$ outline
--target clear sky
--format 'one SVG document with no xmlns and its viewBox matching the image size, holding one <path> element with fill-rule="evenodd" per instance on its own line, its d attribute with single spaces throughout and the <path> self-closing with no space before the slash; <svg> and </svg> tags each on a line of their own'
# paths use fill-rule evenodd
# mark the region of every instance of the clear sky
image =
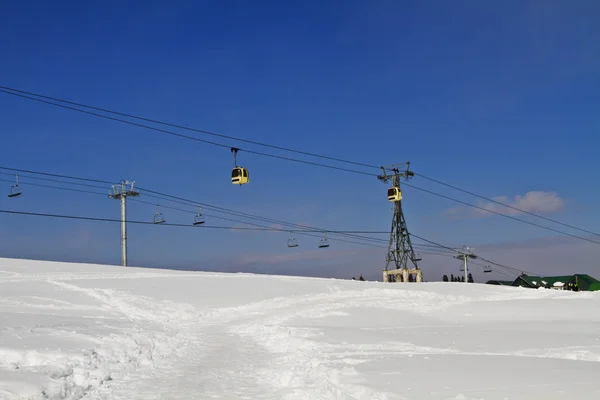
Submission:
<svg viewBox="0 0 600 400">
<path fill-rule="evenodd" d="M 414 171 L 592 231 L 599 226 L 597 171 L 600 145 L 600 4 L 596 1 L 370 1 L 246 2 L 242 1 L 106 2 L 92 7 L 81 2 L 0 2 L 0 85 L 7 86 L 249 139 L 377 165 L 410 161 Z M 240 188 L 229 183 L 233 159 L 229 150 L 88 116 L 0 93 L 0 130 L 3 141 L 2 166 L 116 181 L 122 178 L 136 181 L 141 186 L 244 212 L 330 229 L 389 230 L 392 205 L 386 200 L 386 186 L 374 178 L 241 153 L 237 162 L 250 169 L 251 183 Z M 380 280 L 386 250 L 332 241 L 329 250 L 317 249 L 318 238 L 298 236 L 300 248 L 286 248 L 287 233 L 255 233 L 149 226 L 129 226 L 129 264 L 188 268 L 262 271 L 333 276 L 366 275 Z M 577 243 L 556 234 L 496 216 L 482 216 L 453 202 L 406 187 L 403 204 L 411 232 L 451 246 L 469 245 L 490 251 L 496 259 L 519 268 L 544 272 L 546 268 L 596 271 L 599 245 L 568 248 L 589 256 L 577 267 L 539 257 L 523 257 L 523 243 Z M 8 256 L 119 263 L 119 224 L 0 215 L 1 253 Z M 119 218 L 119 203 L 102 196 L 23 186 L 26 193 L 19 199 L 0 198 L 1 209 Z M 457 260 L 425 255 L 422 265 L 427 280 L 440 279 L 442 272 L 458 272 Z M 409 183 L 479 205 L 477 199 L 416 177 Z M 157 207 L 130 201 L 129 218 L 151 220 Z M 162 209 L 168 222 L 189 223 L 193 215 Z M 261 147 L 212 138 L 228 145 L 275 153 Z M 540 254 L 540 245 L 531 245 L 528 255 Z M 207 218 L 207 224 L 233 225 Z M 542 252 L 556 251 L 556 245 L 548 244 Z M 8 192 L 11 183 L 1 182 L 2 191 Z M 546 224 L 529 216 L 517 217 Z"/>
</svg>

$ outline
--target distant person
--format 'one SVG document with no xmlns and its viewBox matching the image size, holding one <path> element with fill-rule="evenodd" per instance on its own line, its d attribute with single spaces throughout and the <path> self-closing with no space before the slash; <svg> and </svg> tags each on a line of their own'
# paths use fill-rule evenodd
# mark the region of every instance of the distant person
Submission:
<svg viewBox="0 0 600 400">
<path fill-rule="evenodd" d="M 355 277 L 352 277 L 352 280 L 356 280 Z"/>
</svg>

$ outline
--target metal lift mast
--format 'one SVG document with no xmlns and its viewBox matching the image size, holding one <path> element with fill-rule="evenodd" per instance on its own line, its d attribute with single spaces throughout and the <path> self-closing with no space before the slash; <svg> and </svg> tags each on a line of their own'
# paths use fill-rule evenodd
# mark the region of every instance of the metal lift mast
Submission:
<svg viewBox="0 0 600 400">
<path fill-rule="evenodd" d="M 134 187 L 134 182 L 122 180 L 119 184 L 112 186 L 112 189 L 109 193 L 108 197 L 112 199 L 120 200 L 121 206 L 121 262 L 122 266 L 127 266 L 127 246 L 126 201 L 127 197 L 139 197 L 140 193 Z"/>
<path fill-rule="evenodd" d="M 408 275 L 414 273 L 416 274 L 417 281 L 421 281 L 422 275 L 417 263 L 419 260 L 414 251 L 411 241 L 405 218 L 403 213 L 401 200 L 394 201 L 394 210 L 384 273 L 384 279 L 389 280 L 399 278 L 403 281 L 408 281 Z M 392 188 L 398 188 L 400 191 L 400 182 L 401 178 L 407 180 L 415 174 L 409 170 L 410 162 L 406 162 L 404 171 L 400 172 L 397 164 L 387 167 L 382 167 L 383 174 L 378 176 L 378 179 L 385 183 L 392 179 Z M 389 269 L 390 263 L 394 264 L 396 270 L 401 270 L 388 273 Z M 388 176 L 386 170 L 394 172 Z M 409 259 L 412 265 L 409 269 Z M 394 278 L 389 277 L 394 276 Z"/>
</svg>

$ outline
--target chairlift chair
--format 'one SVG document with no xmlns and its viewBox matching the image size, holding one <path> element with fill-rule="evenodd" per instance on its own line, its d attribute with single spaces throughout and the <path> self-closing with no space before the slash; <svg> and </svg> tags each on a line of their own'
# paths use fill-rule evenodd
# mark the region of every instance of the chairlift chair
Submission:
<svg viewBox="0 0 600 400">
<path fill-rule="evenodd" d="M 492 267 L 490 266 L 486 266 L 485 268 L 484 266 L 484 271 L 482 272 L 487 273 L 493 272 L 492 271 Z"/>
<path fill-rule="evenodd" d="M 163 215 L 160 211 L 157 211 L 154 217 L 153 223 L 156 224 L 161 224 L 165 222 L 166 222 Z"/>
<path fill-rule="evenodd" d="M 158 212 L 157 212 L 154 217 L 154 219 L 153 223 L 156 224 L 160 224 L 166 222 L 166 221 L 164 218 L 162 213 Z"/>
<path fill-rule="evenodd" d="M 326 232 L 324 238 L 320 240 L 318 248 L 325 248 L 329 247 L 329 243 L 326 237 Z"/>
<path fill-rule="evenodd" d="M 12 186 L 10 191 L 8 195 L 9 198 L 13 198 L 22 195 L 22 189 L 19 185 L 18 180 L 18 175 L 15 175 L 16 179 L 16 183 L 13 185 Z"/>
<path fill-rule="evenodd" d="M 205 223 L 205 218 L 202 213 L 202 212 L 201 208 L 199 213 L 195 215 L 193 223 L 193 225 L 200 225 Z"/>
<path fill-rule="evenodd" d="M 402 200 L 402 193 L 399 187 L 392 187 L 388 189 L 388 200 L 394 202 L 396 202 Z"/>
<path fill-rule="evenodd" d="M 297 239 L 291 236 L 290 237 L 288 240 L 287 245 L 289 248 L 298 247 L 298 244 Z"/>
<path fill-rule="evenodd" d="M 422 260 L 422 256 L 421 258 L 420 254 L 416 254 L 410 259 L 414 262 L 417 262 Z"/>
</svg>

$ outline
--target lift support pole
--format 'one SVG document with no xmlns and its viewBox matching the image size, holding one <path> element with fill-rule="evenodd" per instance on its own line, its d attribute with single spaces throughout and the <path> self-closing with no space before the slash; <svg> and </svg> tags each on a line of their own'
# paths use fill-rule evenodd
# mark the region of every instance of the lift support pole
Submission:
<svg viewBox="0 0 600 400">
<path fill-rule="evenodd" d="M 139 197 L 139 192 L 133 188 L 135 182 L 123 181 L 123 180 L 118 184 L 113 186 L 112 190 L 109 194 L 109 198 L 114 199 L 119 199 L 121 204 L 121 266 L 127 266 L 127 235 L 126 212 L 126 201 L 127 197 Z"/>
</svg>

